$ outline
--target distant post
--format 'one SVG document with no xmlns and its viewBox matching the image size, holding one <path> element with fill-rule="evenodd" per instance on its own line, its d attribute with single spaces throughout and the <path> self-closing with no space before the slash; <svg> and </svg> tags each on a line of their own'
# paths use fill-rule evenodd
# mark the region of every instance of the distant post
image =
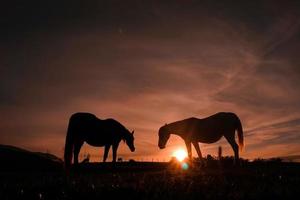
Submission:
<svg viewBox="0 0 300 200">
<path fill-rule="evenodd" d="M 220 145 L 218 148 L 218 159 L 221 160 L 222 158 L 222 147 Z"/>
</svg>

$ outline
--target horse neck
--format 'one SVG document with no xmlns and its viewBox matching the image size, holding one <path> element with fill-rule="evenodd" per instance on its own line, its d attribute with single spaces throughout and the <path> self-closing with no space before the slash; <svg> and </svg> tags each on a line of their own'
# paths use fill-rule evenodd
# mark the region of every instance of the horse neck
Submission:
<svg viewBox="0 0 300 200">
<path fill-rule="evenodd" d="M 174 122 L 170 124 L 167 125 L 167 127 L 169 134 L 172 134 L 177 135 L 182 137 L 184 132 L 182 129 L 183 125 L 182 127 L 182 121 L 177 121 L 179 122 Z"/>
<path fill-rule="evenodd" d="M 121 139 L 125 139 L 125 141 L 128 137 L 130 133 L 128 132 L 130 131 L 123 130 L 125 131 L 121 131 Z"/>
</svg>

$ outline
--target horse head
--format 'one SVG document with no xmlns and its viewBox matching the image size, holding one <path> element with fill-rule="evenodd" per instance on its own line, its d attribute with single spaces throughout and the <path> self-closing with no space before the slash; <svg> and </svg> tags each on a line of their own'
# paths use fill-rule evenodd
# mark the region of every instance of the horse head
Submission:
<svg viewBox="0 0 300 200">
<path fill-rule="evenodd" d="M 170 134 L 167 128 L 167 124 L 163 126 L 159 129 L 159 134 L 158 132 L 159 138 L 158 145 L 160 149 L 164 149 L 168 140 L 170 136 Z"/>
<path fill-rule="evenodd" d="M 134 131 L 130 132 L 132 133 L 128 132 L 128 133 L 124 139 L 124 141 L 128 146 L 130 148 L 131 152 L 134 152 L 135 151 L 134 142 L 134 138 L 133 134 L 134 136 Z"/>
</svg>

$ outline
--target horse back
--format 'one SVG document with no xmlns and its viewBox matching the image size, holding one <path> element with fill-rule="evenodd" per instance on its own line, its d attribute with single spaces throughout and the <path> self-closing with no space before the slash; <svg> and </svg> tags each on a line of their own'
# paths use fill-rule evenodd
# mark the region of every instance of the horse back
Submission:
<svg viewBox="0 0 300 200">
<path fill-rule="evenodd" d="M 191 127 L 190 133 L 192 138 L 200 142 L 207 143 L 211 143 L 215 142 L 221 138 L 225 133 L 234 131 L 236 128 L 237 120 L 237 116 L 233 113 L 217 113 L 213 115 L 206 118 L 200 119 L 194 118 L 190 119 L 190 129 Z"/>
<path fill-rule="evenodd" d="M 238 116 L 234 113 L 230 112 L 220 112 L 213 115 L 203 119 L 201 119 L 201 122 L 202 126 L 205 126 L 220 130 L 221 131 L 235 130 L 237 123 L 239 120 Z"/>
<path fill-rule="evenodd" d="M 70 118 L 70 122 L 69 122 L 72 127 L 73 127 L 74 131 L 81 131 L 81 129 L 95 129 L 99 122 L 100 124 L 101 120 L 99 119 L 94 115 L 90 113 L 74 113 Z"/>
<path fill-rule="evenodd" d="M 103 120 L 98 118 L 94 115 L 90 113 L 76 113 L 71 116 L 70 121 L 71 122 L 69 122 L 74 136 L 80 140 L 86 141 L 89 144 L 95 146 L 103 146 L 107 144 L 111 144 L 116 142 L 120 140 L 119 134 L 120 130 L 118 130 L 119 128 L 116 123 L 114 119 L 109 119 Z"/>
</svg>

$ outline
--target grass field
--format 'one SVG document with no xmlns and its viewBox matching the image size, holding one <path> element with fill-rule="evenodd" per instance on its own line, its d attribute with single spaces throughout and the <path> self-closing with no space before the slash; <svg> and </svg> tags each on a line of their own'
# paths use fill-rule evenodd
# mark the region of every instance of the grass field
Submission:
<svg viewBox="0 0 300 200">
<path fill-rule="evenodd" d="M 28 170 L 24 171 L 8 170 L 0 172 L 0 199 L 52 199 L 136 199 L 276 199 L 294 199 L 300 195 L 300 165 L 297 163 L 284 163 L 277 161 L 267 161 L 243 162 L 240 167 L 234 167 L 230 162 L 222 161 L 207 161 L 201 167 L 199 163 L 195 163 L 183 169 L 180 163 L 125 162 L 119 163 L 90 163 L 84 164 L 72 169 L 69 176 L 66 176 L 64 172 L 59 170 L 49 171 L 38 171 Z"/>
</svg>

